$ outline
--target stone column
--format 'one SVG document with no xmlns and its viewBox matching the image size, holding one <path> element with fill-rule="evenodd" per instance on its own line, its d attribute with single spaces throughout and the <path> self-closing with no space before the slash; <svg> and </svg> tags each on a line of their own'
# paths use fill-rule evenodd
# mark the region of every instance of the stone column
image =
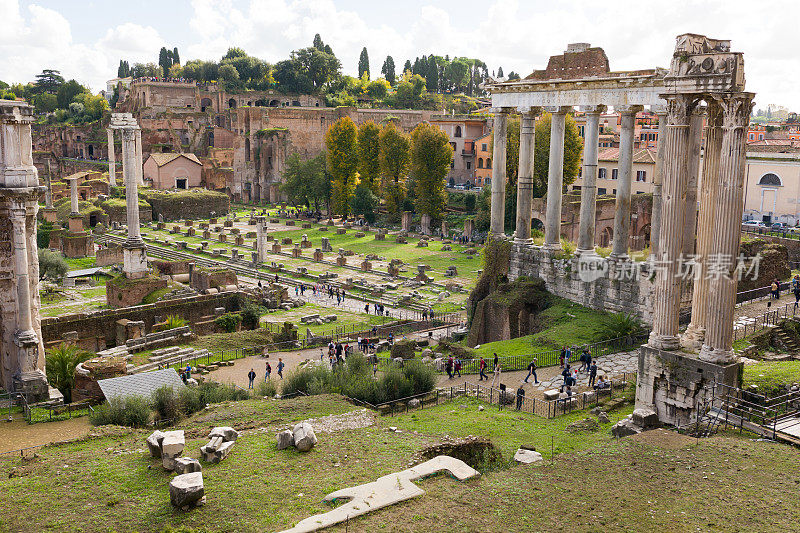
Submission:
<svg viewBox="0 0 800 533">
<path fill-rule="evenodd" d="M 77 187 L 77 179 L 69 179 L 70 183 L 70 199 L 71 211 L 70 216 L 80 215 L 79 208 L 79 201 Z"/>
<path fill-rule="evenodd" d="M 549 160 L 547 199 L 546 206 L 545 237 L 544 248 L 551 250 L 561 250 L 560 235 L 562 199 L 563 179 L 564 141 L 566 114 L 570 108 L 564 107 L 547 109 L 552 112 L 551 121 L 551 130 Z"/>
<path fill-rule="evenodd" d="M 148 272 L 147 260 L 145 246 L 140 234 L 138 200 L 138 176 L 137 172 L 136 135 L 138 126 L 133 125 L 122 128 L 122 148 L 124 180 L 126 189 L 127 225 L 127 231 L 128 237 L 123 246 L 123 271 L 128 279 L 136 279 L 145 277 Z"/>
<path fill-rule="evenodd" d="M 256 242 L 257 258 L 258 262 L 264 262 L 267 260 L 268 248 L 268 244 L 266 239 L 267 235 L 267 221 L 266 217 L 260 216 L 256 218 Z"/>
<path fill-rule="evenodd" d="M 581 203 L 578 244 L 576 252 L 580 254 L 594 251 L 596 208 L 596 187 L 598 156 L 599 130 L 599 115 L 606 110 L 606 106 L 592 106 L 584 109 L 586 118 L 584 132 L 583 165 L 581 193 Z"/>
<path fill-rule="evenodd" d="M 531 244 L 532 197 L 533 191 L 533 172 L 535 133 L 535 124 L 536 110 L 526 108 L 519 111 L 522 113 L 520 126 L 519 157 L 517 188 L 517 207 L 515 241 L 522 244 Z"/>
<path fill-rule="evenodd" d="M 143 180 L 143 167 L 142 154 L 141 133 L 141 129 L 136 129 L 136 134 L 135 159 L 137 182 L 138 185 L 144 185 Z"/>
<path fill-rule="evenodd" d="M 114 132 L 112 128 L 107 128 L 108 150 L 109 172 L 109 184 L 112 186 L 116 186 L 116 160 L 115 153 L 114 136 Z"/>
<path fill-rule="evenodd" d="M 629 243 L 631 210 L 631 198 L 632 168 L 635 124 L 636 113 L 642 108 L 638 106 L 626 106 L 617 108 L 621 113 L 621 130 L 618 163 L 618 178 L 613 235 L 612 256 L 617 259 L 627 259 Z"/>
<path fill-rule="evenodd" d="M 687 177 L 686 209 L 684 217 L 684 223 L 683 252 L 686 257 L 695 254 L 695 242 L 698 229 L 697 225 L 698 209 L 697 204 L 701 148 L 703 132 L 703 114 L 701 110 L 696 108 L 690 117 L 689 140 L 689 153 L 687 159 L 688 172 Z"/>
<path fill-rule="evenodd" d="M 737 284 L 735 269 L 741 237 L 741 217 L 743 210 L 743 188 L 746 160 L 746 135 L 753 104 L 753 93 L 741 93 L 718 98 L 722 111 L 722 138 L 718 170 L 719 182 L 709 259 L 713 257 L 726 262 L 727 274 L 711 276 L 709 288 L 709 306 L 705 340 L 699 355 L 700 360 L 723 364 L 735 361 L 735 355 L 732 350 L 733 318 Z"/>
<path fill-rule="evenodd" d="M 46 209 L 53 209 L 52 193 L 51 186 L 51 172 L 50 161 L 51 160 L 47 159 L 46 164 L 47 171 L 46 180 L 46 186 L 45 197 Z"/>
<path fill-rule="evenodd" d="M 698 215 L 695 266 L 695 278 L 693 286 L 691 322 L 681 340 L 682 347 L 699 352 L 705 337 L 705 332 L 708 320 L 709 292 L 710 280 L 706 278 L 708 257 L 711 249 L 715 220 L 715 215 L 719 182 L 719 160 L 722 147 L 722 118 L 721 109 L 716 102 L 710 101 L 708 107 L 708 123 L 703 161 L 703 172 L 700 190 L 700 210 Z M 685 239 L 688 233 L 684 233 Z"/>
<path fill-rule="evenodd" d="M 17 336 L 20 345 L 38 342 L 36 333 L 33 329 L 33 323 L 31 313 L 31 299 L 28 256 L 26 241 L 26 208 L 22 206 L 11 210 L 12 235 L 14 254 L 14 268 L 18 315 L 17 327 L 18 331 Z M 36 368 L 29 368 L 27 361 L 20 361 L 20 367 L 22 372 L 34 370 Z"/>
<path fill-rule="evenodd" d="M 491 197 L 490 233 L 496 236 L 504 235 L 505 202 L 506 170 L 507 113 L 505 109 L 496 109 L 494 119 Z"/>
<path fill-rule="evenodd" d="M 654 265 L 656 272 L 653 300 L 653 326 L 648 343 L 651 347 L 663 350 L 673 350 L 679 347 L 678 333 L 681 286 L 679 276 L 680 265 L 678 260 L 682 252 L 683 222 L 683 212 L 687 175 L 687 163 L 689 116 L 693 99 L 687 95 L 666 95 L 667 105 L 667 113 L 664 136 L 660 141 L 664 143 L 662 204 L 661 209 L 662 216 L 659 237 L 659 252 L 655 259 Z"/>
<path fill-rule="evenodd" d="M 653 180 L 653 194 L 651 214 L 650 253 L 651 260 L 658 256 L 659 249 L 659 236 L 661 224 L 662 188 L 663 162 L 666 126 L 666 112 L 663 108 L 654 106 L 652 110 L 657 116 L 659 125 L 658 134 L 657 152 Z"/>
</svg>

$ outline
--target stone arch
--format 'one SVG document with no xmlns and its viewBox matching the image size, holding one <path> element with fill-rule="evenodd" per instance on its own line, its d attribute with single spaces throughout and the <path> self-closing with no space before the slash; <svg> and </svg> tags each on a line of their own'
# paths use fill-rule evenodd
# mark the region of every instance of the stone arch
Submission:
<svg viewBox="0 0 800 533">
<path fill-rule="evenodd" d="M 206 97 L 201 99 L 200 106 L 201 112 L 206 112 L 206 110 L 212 107 L 212 101 L 210 98 Z"/>
<path fill-rule="evenodd" d="M 599 242 L 599 246 L 606 248 L 610 247 L 613 240 L 613 227 L 607 226 L 601 230 Z"/>
<path fill-rule="evenodd" d="M 230 98 L 228 102 L 228 104 L 230 109 L 234 109 L 237 107 L 237 103 L 235 99 L 234 98 Z"/>
<path fill-rule="evenodd" d="M 533 217 L 535 218 L 532 218 L 531 223 L 532 229 L 541 230 L 545 229 L 544 228 L 544 223 L 541 219 L 537 218 Z"/>
<path fill-rule="evenodd" d="M 779 176 L 774 173 L 766 173 L 759 180 L 758 184 L 762 186 L 782 186 L 782 181 Z"/>
<path fill-rule="evenodd" d="M 477 168 L 484 168 L 483 166 L 484 162 L 482 157 L 481 159 L 479 156 L 477 164 Z"/>
<path fill-rule="evenodd" d="M 266 107 L 270 104 L 269 103 L 266 99 L 259 99 L 255 101 L 255 106 L 260 107 Z"/>
<path fill-rule="evenodd" d="M 291 105 L 295 107 L 299 107 L 301 106 L 301 102 L 297 100 L 293 100 L 291 104 Z"/>
<path fill-rule="evenodd" d="M 462 130 L 460 125 L 457 125 L 455 129 L 454 137 L 458 138 L 462 137 Z"/>
<path fill-rule="evenodd" d="M 269 107 L 279 107 L 280 103 L 279 101 L 280 100 L 274 99 L 269 102 Z"/>
</svg>

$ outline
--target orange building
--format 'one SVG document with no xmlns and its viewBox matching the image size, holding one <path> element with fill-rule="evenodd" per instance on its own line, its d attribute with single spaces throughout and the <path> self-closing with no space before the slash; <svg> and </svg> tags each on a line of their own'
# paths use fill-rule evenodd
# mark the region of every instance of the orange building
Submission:
<svg viewBox="0 0 800 533">
<path fill-rule="evenodd" d="M 491 184 L 492 168 L 492 154 L 490 150 L 493 132 L 490 132 L 485 135 L 475 140 L 476 166 L 473 185 L 483 187 Z"/>
</svg>

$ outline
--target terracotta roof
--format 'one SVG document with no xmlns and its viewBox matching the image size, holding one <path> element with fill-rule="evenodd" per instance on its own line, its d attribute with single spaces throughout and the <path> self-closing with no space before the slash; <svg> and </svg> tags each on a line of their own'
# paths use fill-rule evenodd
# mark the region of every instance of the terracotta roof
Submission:
<svg viewBox="0 0 800 533">
<path fill-rule="evenodd" d="M 800 141 L 784 141 L 781 143 L 770 143 L 762 141 L 758 141 L 760 142 L 748 144 L 746 148 L 748 153 L 756 152 L 767 153 L 800 153 Z"/>
<path fill-rule="evenodd" d="M 100 172 L 98 171 L 79 171 L 64 178 L 62 179 L 67 180 L 83 178 L 91 174 L 100 174 Z"/>
<path fill-rule="evenodd" d="M 197 164 L 202 164 L 194 153 L 154 153 L 150 155 L 150 156 L 155 162 L 158 167 L 161 167 L 180 157 L 184 157 Z"/>
<path fill-rule="evenodd" d="M 633 163 L 655 163 L 656 155 L 656 150 L 647 148 L 643 149 L 635 149 L 633 153 Z M 610 161 L 617 162 L 619 159 L 619 148 L 607 148 L 600 151 L 598 155 L 598 161 Z"/>
</svg>

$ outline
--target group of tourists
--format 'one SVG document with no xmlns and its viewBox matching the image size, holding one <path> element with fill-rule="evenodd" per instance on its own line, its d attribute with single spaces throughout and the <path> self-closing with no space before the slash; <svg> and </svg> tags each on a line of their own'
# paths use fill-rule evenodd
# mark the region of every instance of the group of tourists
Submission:
<svg viewBox="0 0 800 533">
<path fill-rule="evenodd" d="M 257 375 L 254 369 L 252 367 L 247 375 L 249 383 L 248 385 L 248 389 L 253 389 L 254 382 L 257 376 Z M 276 372 L 280 379 L 283 379 L 283 371 L 285 367 L 285 363 L 279 357 Z M 270 379 L 272 371 L 271 363 L 267 360 L 265 367 L 264 382 L 266 382 Z"/>
<path fill-rule="evenodd" d="M 432 307 L 422 311 L 422 317 L 423 321 L 427 321 L 430 319 L 432 322 L 434 319 L 434 311 Z"/>
<path fill-rule="evenodd" d="M 385 308 L 383 304 L 373 303 L 372 307 L 376 316 L 389 316 L 389 312 Z M 364 310 L 366 314 L 370 314 L 370 305 L 367 301 L 364 306 Z"/>
</svg>

